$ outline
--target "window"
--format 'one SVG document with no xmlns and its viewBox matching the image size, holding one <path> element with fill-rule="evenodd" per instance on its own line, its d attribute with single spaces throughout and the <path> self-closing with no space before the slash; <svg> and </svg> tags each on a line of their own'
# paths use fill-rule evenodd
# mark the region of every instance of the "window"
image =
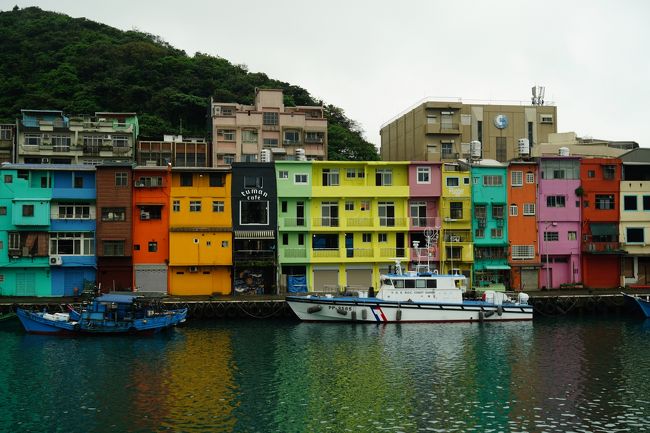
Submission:
<svg viewBox="0 0 650 433">
<path fill-rule="evenodd" d="M 25 145 L 32 146 L 41 146 L 42 136 L 41 134 L 25 134 L 24 138 L 25 140 Z"/>
<path fill-rule="evenodd" d="M 496 137 L 496 157 L 497 161 L 504 162 L 507 160 L 507 146 L 506 137 Z"/>
<path fill-rule="evenodd" d="M 278 125 L 278 113 L 276 112 L 264 112 L 263 115 L 263 124 L 266 125 Z"/>
<path fill-rule="evenodd" d="M 588 170 L 587 174 L 588 178 L 595 178 L 595 171 L 593 170 Z"/>
<path fill-rule="evenodd" d="M 281 211 L 282 213 L 286 213 L 288 209 L 288 202 L 284 200 L 282 201 L 281 202 Z"/>
<path fill-rule="evenodd" d="M 305 234 L 301 233 L 299 234 L 298 235 L 298 245 L 303 246 L 304 246 L 304 235 Z"/>
<path fill-rule="evenodd" d="M 7 207 L 5 206 L 0 206 L 0 215 L 5 216 L 3 215 L 7 215 Z"/>
<path fill-rule="evenodd" d="M 378 214 L 379 218 L 380 226 L 387 226 L 391 227 L 395 226 L 395 207 L 394 202 L 389 202 L 380 201 L 378 204 Z"/>
<path fill-rule="evenodd" d="M 510 209 L 509 215 L 515 217 L 513 216 L 518 216 L 518 206 L 515 204 L 511 204 L 509 209 Z"/>
<path fill-rule="evenodd" d="M 494 238 L 502 238 L 503 236 L 503 229 L 501 228 L 495 228 L 491 229 L 491 237 Z"/>
<path fill-rule="evenodd" d="M 218 213 L 223 213 L 225 210 L 225 202 L 223 201 L 213 201 L 212 204 L 212 211 Z"/>
<path fill-rule="evenodd" d="M 629 211 L 636 211 L 637 209 L 637 197 L 635 196 L 624 196 L 624 210 Z"/>
<path fill-rule="evenodd" d="M 527 172 L 526 175 L 526 182 L 527 184 L 531 184 L 535 183 L 535 176 L 533 172 Z"/>
<path fill-rule="evenodd" d="M 32 205 L 24 204 L 22 207 L 22 216 L 27 217 L 33 217 L 34 215 L 34 205 Z"/>
<path fill-rule="evenodd" d="M 559 239 L 559 233 L 557 232 L 544 232 L 544 241 L 558 241 Z"/>
<path fill-rule="evenodd" d="M 486 186 L 501 186 L 503 181 L 503 180 L 502 176 L 494 175 L 485 175 L 487 176 L 483 176 L 483 185 Z"/>
<path fill-rule="evenodd" d="M 386 243 L 387 241 L 387 233 L 379 233 L 378 236 L 378 242 L 381 243 Z"/>
<path fill-rule="evenodd" d="M 121 187 L 125 187 L 128 186 L 128 173 L 124 172 L 116 172 L 115 175 L 115 186 Z"/>
<path fill-rule="evenodd" d="M 324 201 L 321 205 L 322 226 L 334 227 L 338 227 L 338 202 L 334 201 Z"/>
<path fill-rule="evenodd" d="M 235 160 L 235 156 L 233 155 L 225 155 L 224 154 L 223 159 L 224 164 L 229 165 L 231 165 Z M 181 185 L 184 186 L 192 186 L 190 185 Z"/>
<path fill-rule="evenodd" d="M 101 213 L 101 220 L 105 222 L 109 222 L 126 221 L 126 208 L 122 207 L 111 207 L 109 208 L 102 208 Z"/>
<path fill-rule="evenodd" d="M 244 187 L 247 188 L 262 188 L 263 186 L 263 177 L 259 176 L 244 176 Z"/>
<path fill-rule="evenodd" d="M 322 169 L 322 186 L 335 186 L 339 185 L 339 169 Z"/>
<path fill-rule="evenodd" d="M 129 144 L 128 137 L 126 136 L 119 135 L 115 135 L 113 136 L 112 137 L 112 145 L 114 148 L 123 149 L 127 149 L 129 148 Z"/>
<path fill-rule="evenodd" d="M 323 143 L 324 133 L 320 132 L 305 132 L 305 142 L 308 143 Z"/>
<path fill-rule="evenodd" d="M 377 169 L 376 172 L 376 186 L 391 186 L 392 184 L 392 170 L 390 169 Z"/>
<path fill-rule="evenodd" d="M 492 205 L 492 217 L 495 219 L 503 219 L 504 217 L 504 205 Z"/>
<path fill-rule="evenodd" d="M 485 236 L 485 229 L 483 228 L 477 228 L 475 231 L 475 237 L 478 238 L 484 238 Z"/>
<path fill-rule="evenodd" d="M 266 147 L 278 147 L 278 142 L 279 142 L 277 138 L 264 138 L 263 141 L 263 145 Z"/>
<path fill-rule="evenodd" d="M 373 242 L 372 241 L 372 234 L 370 233 L 363 233 L 362 236 L 362 242 L 367 243 Z"/>
<path fill-rule="evenodd" d="M 173 200 L 173 212 L 180 212 L 181 207 L 180 202 L 180 200 Z"/>
<path fill-rule="evenodd" d="M 308 175 L 306 174 L 295 174 L 294 177 L 294 183 L 297 184 L 307 184 L 308 182 Z"/>
<path fill-rule="evenodd" d="M 156 252 L 158 251 L 157 246 L 157 242 L 155 241 L 150 241 L 152 242 L 148 242 L 148 251 L 151 252 Z"/>
<path fill-rule="evenodd" d="M 221 243 L 222 248 L 227 248 L 229 244 L 230 243 L 226 240 L 223 240 Z"/>
<path fill-rule="evenodd" d="M 448 259 L 454 259 L 456 260 L 461 259 L 462 253 L 462 247 L 452 247 L 448 246 L 444 249 L 446 249 L 446 255 Z"/>
<path fill-rule="evenodd" d="M 90 206 L 72 203 L 60 203 L 58 206 L 58 219 L 90 219 Z"/>
<path fill-rule="evenodd" d="M 535 259 L 535 254 L 534 245 L 512 245 L 512 259 L 516 260 Z"/>
<path fill-rule="evenodd" d="M 289 237 L 287 233 L 283 233 L 285 234 L 282 234 L 282 245 L 288 245 L 289 241 Z"/>
<path fill-rule="evenodd" d="M 209 176 L 209 186 L 212 187 L 223 187 L 224 185 L 224 175 L 220 173 L 210 173 Z"/>
<path fill-rule="evenodd" d="M 426 202 L 420 201 L 415 202 L 411 202 L 410 207 L 411 222 L 414 227 L 427 227 L 427 207 Z"/>
<path fill-rule="evenodd" d="M 12 183 L 13 181 L 13 176 L 11 175 L 4 175 L 4 183 Z"/>
<path fill-rule="evenodd" d="M 345 210 L 348 211 L 354 211 L 354 201 L 346 201 L 345 204 Z"/>
<path fill-rule="evenodd" d="M 110 240 L 112 241 L 104 240 L 103 243 L 103 248 L 104 256 L 124 256 L 124 247 L 125 241 L 121 240 Z"/>
<path fill-rule="evenodd" d="M 446 158 L 448 159 L 452 158 L 453 152 L 453 143 L 446 142 L 441 144 L 442 159 Z"/>
<path fill-rule="evenodd" d="M 83 188 L 83 177 L 79 176 L 75 176 L 73 182 L 74 188 Z"/>
<path fill-rule="evenodd" d="M 353 169 L 346 169 L 346 178 L 348 179 L 352 179 L 356 178 L 356 173 L 357 173 L 356 169 L 352 168 Z"/>
<path fill-rule="evenodd" d="M 427 184 L 431 183 L 431 168 L 429 167 L 418 167 L 417 170 L 417 183 L 420 184 Z"/>
<path fill-rule="evenodd" d="M 240 225 L 269 225 L 269 214 L 268 210 L 269 206 L 269 201 L 240 201 Z"/>
<path fill-rule="evenodd" d="M 300 135 L 299 131 L 295 130 L 287 130 L 285 131 L 284 132 L 284 139 L 283 141 L 285 145 L 294 145 L 299 143 L 300 141 Z"/>
<path fill-rule="evenodd" d="M 455 187 L 459 186 L 459 178 L 455 177 L 449 177 L 446 179 L 446 183 L 447 187 Z"/>
<path fill-rule="evenodd" d="M 140 220 L 160 220 L 162 217 L 162 205 L 139 205 L 140 211 Z"/>
<path fill-rule="evenodd" d="M 360 179 L 365 178 L 365 172 L 363 168 L 359 168 L 357 171 L 357 177 Z"/>
<path fill-rule="evenodd" d="M 288 179 L 288 171 L 282 170 L 283 171 L 279 171 L 278 177 L 280 178 L 278 179 Z"/>
<path fill-rule="evenodd" d="M 535 203 L 524 203 L 523 208 L 523 215 L 526 216 L 535 215 Z"/>
<path fill-rule="evenodd" d="M 602 210 L 611 210 L 615 209 L 614 196 L 613 194 L 608 194 L 604 195 L 598 194 L 595 197 L 595 208 Z"/>
<path fill-rule="evenodd" d="M 556 207 L 558 208 L 565 207 L 565 196 L 547 196 L 547 207 Z"/>
<path fill-rule="evenodd" d="M 183 187 L 191 187 L 193 184 L 193 177 L 192 173 L 181 173 L 180 178 L 180 186 Z"/>
<path fill-rule="evenodd" d="M 615 178 L 616 170 L 616 166 L 612 165 L 605 165 L 602 167 L 603 171 L 603 179 L 608 180 L 612 180 Z"/>
<path fill-rule="evenodd" d="M 650 211 L 650 195 L 644 195 L 642 199 L 643 201 L 643 210 L 646 211 Z"/>
<path fill-rule="evenodd" d="M 569 241 L 573 241 L 577 240 L 577 232 L 575 231 L 568 231 L 568 239 Z"/>
<path fill-rule="evenodd" d="M 20 233 L 16 232 L 9 232 L 8 237 L 8 249 L 11 250 L 16 250 L 20 249 L 21 242 L 20 241 Z"/>
<path fill-rule="evenodd" d="M 13 131 L 11 126 L 0 126 L 0 140 L 12 140 L 13 136 Z"/>
<path fill-rule="evenodd" d="M 451 202 L 450 205 L 450 218 L 453 219 L 462 219 L 463 217 L 463 203 L 461 202 Z"/>
<path fill-rule="evenodd" d="M 219 135 L 223 135 L 223 140 L 228 141 L 235 141 L 236 130 L 222 130 L 218 132 L 218 136 L 220 132 L 221 134 Z"/>
<path fill-rule="evenodd" d="M 644 229 L 642 228 L 636 228 L 628 227 L 630 228 L 626 228 L 626 243 L 644 243 Z"/>
<path fill-rule="evenodd" d="M 189 205 L 189 211 L 192 212 L 200 212 L 201 210 L 201 201 L 199 200 L 190 200 Z"/>
<path fill-rule="evenodd" d="M 95 240 L 93 232 L 49 232 L 50 243 L 49 254 L 68 255 L 95 255 Z"/>
<path fill-rule="evenodd" d="M 511 174 L 511 186 L 523 186 L 523 172 L 521 171 L 512 171 Z"/>
<path fill-rule="evenodd" d="M 474 214 L 475 218 L 480 219 L 485 219 L 487 216 L 487 207 L 486 205 L 482 205 L 476 204 L 474 210 Z"/>
<path fill-rule="evenodd" d="M 242 130 L 242 141 L 246 143 L 257 143 L 258 141 L 258 132 L 255 130 Z"/>
<path fill-rule="evenodd" d="M 369 211 L 370 209 L 370 201 L 368 200 L 361 200 L 360 203 L 360 210 L 363 211 Z"/>
</svg>

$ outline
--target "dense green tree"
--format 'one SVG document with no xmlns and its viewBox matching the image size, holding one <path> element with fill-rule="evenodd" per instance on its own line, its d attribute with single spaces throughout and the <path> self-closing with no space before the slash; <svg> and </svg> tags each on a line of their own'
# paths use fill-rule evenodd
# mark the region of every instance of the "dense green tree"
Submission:
<svg viewBox="0 0 650 433">
<path fill-rule="evenodd" d="M 301 87 L 270 78 L 262 72 L 249 72 L 245 65 L 234 65 L 225 59 L 198 52 L 191 57 L 167 43 L 158 36 L 136 31 L 123 31 L 82 18 L 75 19 L 65 15 L 31 7 L 0 12 L 0 51 L 4 55 L 0 64 L 0 122 L 12 122 L 23 108 L 60 109 L 70 114 L 90 114 L 96 111 L 117 111 L 138 112 L 142 137 L 157 139 L 165 133 L 177 133 L 181 131 L 186 135 L 203 136 L 209 133 L 207 115 L 210 98 L 226 102 L 252 103 L 255 87 L 283 89 L 287 106 L 322 105 Z M 331 105 L 323 105 L 329 124 L 329 158 L 335 160 L 377 160 L 378 156 L 375 147 L 363 138 L 363 132 L 357 123 L 347 117 L 342 109 Z"/>
</svg>

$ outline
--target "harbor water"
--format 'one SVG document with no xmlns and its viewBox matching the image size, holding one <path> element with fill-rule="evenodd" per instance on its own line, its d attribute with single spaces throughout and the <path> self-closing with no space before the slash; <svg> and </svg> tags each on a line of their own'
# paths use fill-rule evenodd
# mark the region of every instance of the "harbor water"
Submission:
<svg viewBox="0 0 650 433">
<path fill-rule="evenodd" d="M 524 432 L 650 432 L 650 344 L 650 321 L 614 317 L 602 319 L 577 318 L 545 319 L 519 323 L 459 324 L 396 324 L 386 325 L 314 324 L 289 321 L 201 321 L 151 337 L 62 338 L 24 334 L 17 322 L 0 326 L 0 431 L 77 432 L 137 432 L 160 431 L 189 432 Z"/>
</svg>

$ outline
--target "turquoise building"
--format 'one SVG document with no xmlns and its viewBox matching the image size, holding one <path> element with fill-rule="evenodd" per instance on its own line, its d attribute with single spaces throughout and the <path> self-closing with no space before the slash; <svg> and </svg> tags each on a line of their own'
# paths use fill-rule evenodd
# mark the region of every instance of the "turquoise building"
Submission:
<svg viewBox="0 0 650 433">
<path fill-rule="evenodd" d="M 0 295 L 9 296 L 51 296 L 52 278 L 49 261 L 49 237 L 52 188 L 52 180 L 47 170 L 34 170 L 34 166 L 4 165 L 0 172 Z"/>
<path fill-rule="evenodd" d="M 474 241 L 474 251 L 473 286 L 479 290 L 504 290 L 508 287 L 510 268 L 508 261 L 508 245 L 507 218 L 508 207 L 507 202 L 507 165 L 493 160 L 480 160 L 469 163 L 471 171 L 472 201 L 472 230 Z"/>
</svg>

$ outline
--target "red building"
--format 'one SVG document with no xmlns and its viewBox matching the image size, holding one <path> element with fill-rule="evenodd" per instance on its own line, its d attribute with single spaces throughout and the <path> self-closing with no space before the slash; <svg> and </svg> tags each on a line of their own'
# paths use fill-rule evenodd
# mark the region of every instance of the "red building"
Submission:
<svg viewBox="0 0 650 433">
<path fill-rule="evenodd" d="M 614 288 L 620 286 L 621 264 L 622 251 L 618 240 L 620 196 L 620 184 L 622 169 L 621 159 L 611 158 L 582 158 L 580 168 L 583 212 L 582 225 L 582 258 L 583 284 L 590 288 Z"/>
<path fill-rule="evenodd" d="M 97 275 L 97 281 L 103 292 L 118 290 L 131 290 L 133 281 L 132 246 L 132 163 L 110 163 L 106 162 L 97 166 L 96 177 L 97 199 L 97 212 L 96 249 L 98 270 Z"/>
</svg>

